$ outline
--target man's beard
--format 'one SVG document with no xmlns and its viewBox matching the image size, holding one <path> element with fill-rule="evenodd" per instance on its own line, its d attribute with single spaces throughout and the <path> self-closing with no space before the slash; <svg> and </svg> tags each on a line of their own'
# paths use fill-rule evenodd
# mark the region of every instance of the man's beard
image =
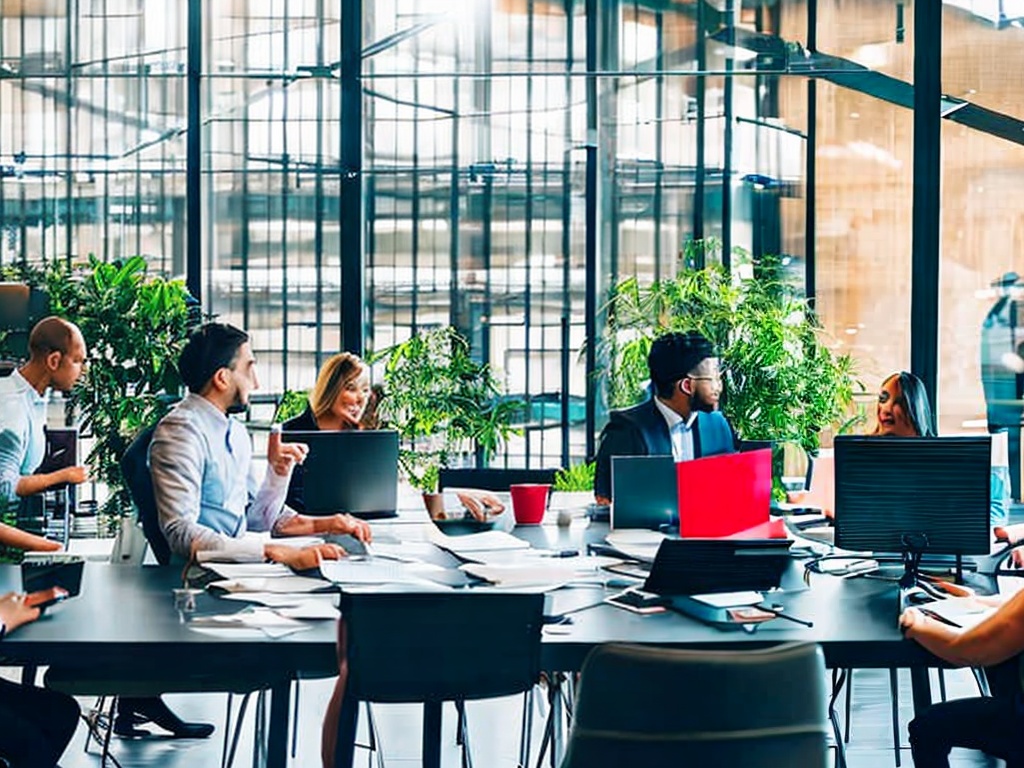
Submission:
<svg viewBox="0 0 1024 768">
<path fill-rule="evenodd" d="M 709 413 L 714 412 L 717 408 L 717 403 L 709 401 L 705 399 L 696 392 L 691 398 L 691 410 L 700 412 Z"/>
<path fill-rule="evenodd" d="M 243 401 L 239 393 L 236 392 L 234 400 L 227 408 L 226 412 L 228 415 L 245 413 L 249 408 L 249 403 Z"/>
</svg>

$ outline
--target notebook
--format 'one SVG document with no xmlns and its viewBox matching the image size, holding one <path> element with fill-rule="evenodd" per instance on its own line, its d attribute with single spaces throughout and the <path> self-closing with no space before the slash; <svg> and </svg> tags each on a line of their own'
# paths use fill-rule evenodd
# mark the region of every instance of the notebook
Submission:
<svg viewBox="0 0 1024 768">
<path fill-rule="evenodd" d="M 630 529 L 646 529 L 657 530 L 663 527 L 674 526 L 678 512 L 675 464 L 672 455 L 654 456 L 613 456 L 611 461 L 612 471 L 612 502 L 610 517 L 611 530 Z"/>
<path fill-rule="evenodd" d="M 326 431 L 286 431 L 282 433 L 282 441 L 306 443 L 310 450 L 303 464 L 304 470 L 303 499 L 306 513 L 312 515 L 328 515 L 344 511 L 367 520 L 396 516 L 398 476 L 398 433 L 390 430 L 362 430 Z"/>
<path fill-rule="evenodd" d="M 762 449 L 753 451 L 713 456 L 676 464 L 679 519 L 679 533 L 681 537 L 715 537 L 728 536 L 768 522 L 772 481 L 771 477 L 771 449 Z"/>
</svg>

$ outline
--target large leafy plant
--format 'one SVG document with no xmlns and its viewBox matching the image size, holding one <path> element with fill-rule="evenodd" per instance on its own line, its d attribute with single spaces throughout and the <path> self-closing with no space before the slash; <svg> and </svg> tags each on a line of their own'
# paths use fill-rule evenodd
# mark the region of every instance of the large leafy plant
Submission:
<svg viewBox="0 0 1024 768">
<path fill-rule="evenodd" d="M 821 432 L 831 427 L 841 431 L 849 427 L 848 412 L 855 386 L 851 357 L 833 352 L 816 317 L 803 299 L 782 279 L 777 256 L 755 262 L 752 277 L 733 276 L 714 263 L 718 242 L 701 241 L 687 245 L 687 251 L 706 249 L 710 266 L 698 270 L 684 266 L 675 277 L 642 286 L 634 276 L 617 284 L 608 306 L 609 319 L 604 343 L 610 364 L 607 382 L 612 407 L 626 407 L 646 398 L 647 354 L 654 339 L 667 332 L 697 330 L 707 337 L 720 352 L 723 372 L 722 410 L 742 439 L 797 443 L 812 454 L 819 448 Z"/>
<path fill-rule="evenodd" d="M 54 260 L 38 265 L 14 265 L 4 269 L 4 278 L 25 282 L 48 292 L 50 312 L 78 324 L 88 345 L 88 369 L 75 388 L 70 406 L 80 408 L 83 433 L 92 436 L 93 442 L 87 460 L 92 478 L 108 486 L 109 494 L 103 512 L 115 515 L 126 514 L 132 507 L 118 463 L 133 438 L 144 428 L 156 422 L 180 394 L 181 382 L 176 363 L 189 331 L 201 320 L 183 282 L 150 275 L 143 257 L 104 262 L 91 255 L 85 263 L 71 264 L 64 260 Z"/>
<path fill-rule="evenodd" d="M 473 454 L 486 463 L 515 430 L 510 424 L 521 404 L 501 398 L 501 388 L 489 365 L 472 359 L 468 341 L 451 326 L 427 331 L 378 353 L 371 361 L 384 360 L 384 395 L 378 407 L 383 426 L 398 430 L 401 440 L 400 465 L 412 484 L 427 493 L 436 490 L 440 469 L 450 465 L 457 456 Z"/>
</svg>

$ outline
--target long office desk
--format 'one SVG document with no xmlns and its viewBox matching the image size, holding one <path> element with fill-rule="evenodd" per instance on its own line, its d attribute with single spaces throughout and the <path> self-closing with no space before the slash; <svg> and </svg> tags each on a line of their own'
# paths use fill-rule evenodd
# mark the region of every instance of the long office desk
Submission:
<svg viewBox="0 0 1024 768">
<path fill-rule="evenodd" d="M 301 676 L 330 675 L 336 670 L 334 621 L 314 622 L 312 628 L 282 638 L 213 636 L 193 630 L 179 620 L 170 591 L 181 584 L 178 568 L 156 568 L 86 563 L 81 595 L 51 608 L 39 621 L 19 629 L 0 644 L 0 653 L 7 664 L 115 667 L 125 677 L 173 679 L 190 677 L 208 678 L 219 675 L 229 679 L 250 674 L 256 679 L 281 676 L 272 689 L 268 764 L 274 768 L 286 767 L 290 680 Z M 605 642 L 625 642 L 691 648 L 741 648 L 798 640 L 821 643 L 828 667 L 884 668 L 903 667 L 911 669 L 915 711 L 931 701 L 927 669 L 940 663 L 913 642 L 905 641 L 897 628 L 896 586 L 880 581 L 814 576 L 809 590 L 780 598 L 789 614 L 815 622 L 810 629 L 781 619 L 767 623 L 753 633 L 719 630 L 675 613 L 641 616 L 603 604 L 572 612 L 572 624 L 543 637 L 542 662 L 545 669 L 569 672 L 579 670 L 589 650 Z M 576 524 L 568 530 L 543 527 L 516 530 L 536 546 L 584 546 L 587 541 L 604 537 L 605 526 Z M 597 603 L 605 593 L 601 588 L 562 589 L 553 594 L 552 611 L 557 613 Z M 197 611 L 225 613 L 240 609 L 242 605 L 201 594 Z M 0 593 L 20 589 L 20 573 L 16 566 L 1 566 Z"/>
</svg>

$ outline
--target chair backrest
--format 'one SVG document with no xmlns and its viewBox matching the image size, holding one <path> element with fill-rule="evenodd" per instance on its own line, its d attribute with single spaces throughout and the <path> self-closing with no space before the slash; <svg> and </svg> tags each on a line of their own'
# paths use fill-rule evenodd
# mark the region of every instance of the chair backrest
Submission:
<svg viewBox="0 0 1024 768">
<path fill-rule="evenodd" d="M 154 425 L 142 431 L 131 443 L 121 459 L 120 466 L 127 488 L 136 507 L 143 531 L 155 558 L 160 565 L 167 565 L 171 559 L 170 548 L 160 527 L 151 475 L 148 465 L 148 451 L 155 429 Z"/>
<path fill-rule="evenodd" d="M 540 645 L 544 595 L 477 591 L 470 593 L 343 593 L 340 608 L 346 624 L 348 671 L 346 694 L 357 700 L 385 702 L 434 702 L 498 697 L 528 690 L 538 681 L 540 673 Z"/>
<path fill-rule="evenodd" d="M 793 643 L 762 649 L 738 651 L 696 651 L 608 644 L 597 648 L 588 655 L 582 670 L 572 733 L 562 768 L 646 765 L 742 766 L 746 768 L 824 768 L 827 759 L 824 660 L 818 645 Z"/>
<path fill-rule="evenodd" d="M 542 469 L 511 468 L 441 468 L 438 488 L 471 488 L 490 491 L 508 491 L 511 484 L 528 483 L 553 484 L 556 470 L 555 468 Z"/>
</svg>

